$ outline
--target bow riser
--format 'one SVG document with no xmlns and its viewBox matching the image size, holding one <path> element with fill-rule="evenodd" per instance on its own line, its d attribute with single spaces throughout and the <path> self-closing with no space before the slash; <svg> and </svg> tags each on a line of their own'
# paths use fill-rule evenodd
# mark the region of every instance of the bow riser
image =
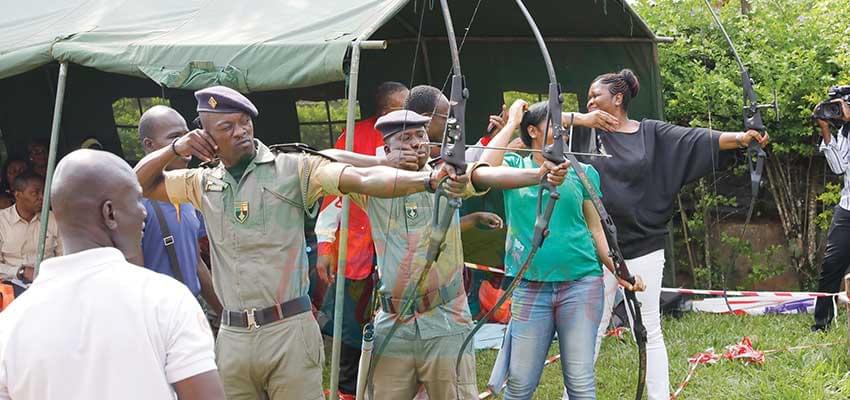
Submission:
<svg viewBox="0 0 850 400">
<path fill-rule="evenodd" d="M 761 133 L 765 133 L 765 128 L 760 110 L 761 107 L 758 102 L 756 94 L 753 87 L 753 82 L 747 70 L 743 68 L 741 73 L 742 77 L 742 82 L 744 102 L 744 111 L 743 115 L 744 119 L 745 130 L 755 130 Z"/>
<path fill-rule="evenodd" d="M 465 86 L 465 78 L 461 75 L 457 75 L 453 74 L 451 81 L 450 104 L 450 115 L 446 124 L 446 132 L 444 133 L 441 150 L 441 157 L 443 161 L 455 167 L 458 174 L 464 174 L 466 169 L 465 150 L 465 115 L 466 103 L 468 96 L 468 91 Z"/>
</svg>

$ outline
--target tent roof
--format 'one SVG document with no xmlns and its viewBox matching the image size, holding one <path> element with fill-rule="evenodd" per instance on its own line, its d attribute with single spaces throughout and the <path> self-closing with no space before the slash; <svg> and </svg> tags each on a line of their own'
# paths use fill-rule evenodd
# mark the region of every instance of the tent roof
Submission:
<svg viewBox="0 0 850 400">
<path fill-rule="evenodd" d="M 368 38 L 380 28 L 377 39 L 415 39 L 421 10 L 425 7 L 427 13 L 439 12 L 437 3 L 426 0 L 324 0 L 319 3 L 309 0 L 265 0 L 243 1 L 203 0 L 150 0 L 144 1 L 88 0 L 31 0 L 6 7 L 0 17 L 0 79 L 19 74 L 54 61 L 66 61 L 107 72 L 149 78 L 168 88 L 195 89 L 221 83 L 245 92 L 298 88 L 343 80 L 345 75 L 343 59 L 351 41 L 357 38 Z M 532 1 L 529 5 L 545 36 L 589 40 L 612 37 L 654 39 L 654 35 L 631 9 L 619 0 L 581 0 L 565 3 Z M 483 2 L 471 29 L 474 39 L 516 38 L 516 32 L 531 35 L 518 9 Z M 451 3 L 457 33 L 461 36 L 474 12 L 475 1 Z M 441 18 L 426 18 L 421 30 L 425 39 L 445 37 Z"/>
<path fill-rule="evenodd" d="M 405 4 L 407 0 L 324 0 L 319 8 L 310 0 L 258 1 L 180 0 L 117 1 L 113 0 L 35 0 L 16 3 L 14 7 L 6 7 L 0 18 L 0 79 L 24 72 L 55 60 L 71 62 L 109 72 L 150 78 L 168 87 L 194 89 L 207 86 L 214 82 L 224 84 L 245 92 L 308 86 L 343 79 L 342 61 L 350 42 L 359 36 L 368 36 Z"/>
</svg>

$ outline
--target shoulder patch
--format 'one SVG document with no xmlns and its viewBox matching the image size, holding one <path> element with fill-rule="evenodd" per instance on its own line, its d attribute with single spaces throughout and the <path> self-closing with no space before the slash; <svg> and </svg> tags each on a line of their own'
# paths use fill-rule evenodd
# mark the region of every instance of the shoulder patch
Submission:
<svg viewBox="0 0 850 400">
<path fill-rule="evenodd" d="M 269 148 L 272 152 L 279 153 L 301 153 L 315 155 L 324 158 L 333 162 L 337 162 L 335 159 L 326 155 L 306 144 L 305 143 L 293 143 L 277 144 L 269 146 Z"/>
</svg>

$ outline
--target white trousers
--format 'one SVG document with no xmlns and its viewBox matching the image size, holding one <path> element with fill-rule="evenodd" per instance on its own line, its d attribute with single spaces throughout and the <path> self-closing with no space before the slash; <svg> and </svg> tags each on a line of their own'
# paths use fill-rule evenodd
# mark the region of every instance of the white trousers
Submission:
<svg viewBox="0 0 850 400">
<path fill-rule="evenodd" d="M 663 249 L 636 258 L 625 261 L 631 273 L 640 276 L 646 284 L 646 290 L 642 292 L 637 292 L 636 296 L 641 305 L 641 313 L 644 325 L 647 330 L 647 362 L 646 391 L 649 400 L 669 400 L 670 392 L 668 357 L 661 328 L 660 303 L 660 296 L 665 258 Z M 616 277 L 608 269 L 603 267 L 604 275 L 604 302 L 603 314 L 597 335 L 595 356 L 598 357 L 602 340 L 610 322 L 613 310 L 616 293 L 619 287 Z M 562 400 L 569 400 L 565 391 Z"/>
</svg>

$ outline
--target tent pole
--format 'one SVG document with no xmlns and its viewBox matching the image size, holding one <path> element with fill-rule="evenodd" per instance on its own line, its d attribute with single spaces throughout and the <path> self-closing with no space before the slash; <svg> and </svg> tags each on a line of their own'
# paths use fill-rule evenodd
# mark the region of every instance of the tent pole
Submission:
<svg viewBox="0 0 850 400">
<path fill-rule="evenodd" d="M 50 205 L 50 197 L 53 174 L 56 163 L 58 144 L 66 84 L 68 65 L 67 61 L 60 64 L 56 94 L 49 150 L 49 155 L 46 173 L 46 178 L 44 189 L 43 203 L 40 218 L 40 229 L 39 231 L 36 263 L 34 276 L 37 276 L 41 262 L 44 258 L 45 242 L 48 224 Z"/>
<path fill-rule="evenodd" d="M 336 277 L 334 318 L 331 367 L 330 400 L 338 400 L 339 367 L 341 352 L 341 344 L 343 313 L 345 289 L 345 278 L 349 229 L 350 207 L 350 199 L 347 195 L 342 198 L 342 208 L 339 239 L 338 261 Z M 357 39 L 352 44 L 352 49 L 350 69 L 348 83 L 348 102 L 346 122 L 346 139 L 345 148 L 348 152 L 353 150 L 355 131 L 354 127 L 356 116 L 357 96 L 360 62 L 360 49 L 386 49 L 386 41 L 361 41 Z"/>
</svg>

